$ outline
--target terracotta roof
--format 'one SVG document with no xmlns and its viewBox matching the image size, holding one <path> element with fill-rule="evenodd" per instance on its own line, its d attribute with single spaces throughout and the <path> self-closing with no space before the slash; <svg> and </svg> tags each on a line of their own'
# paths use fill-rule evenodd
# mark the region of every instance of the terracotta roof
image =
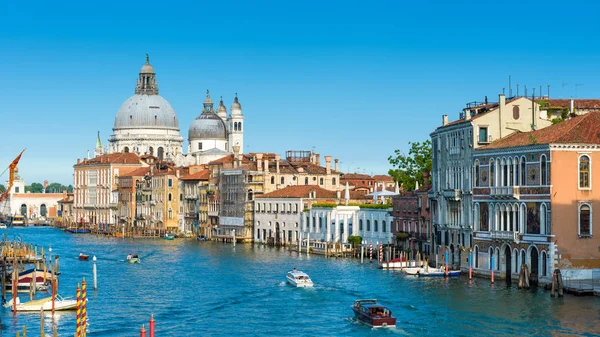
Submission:
<svg viewBox="0 0 600 337">
<path fill-rule="evenodd" d="M 378 181 L 393 182 L 393 178 L 391 176 L 387 175 L 374 175 L 373 178 L 374 179 Z"/>
<path fill-rule="evenodd" d="M 574 99 L 574 105 L 575 109 L 600 109 L 600 99 Z M 544 102 L 548 103 L 550 107 L 554 107 L 569 108 L 571 99 L 547 99 L 545 100 L 537 100 L 538 103 Z"/>
<path fill-rule="evenodd" d="M 73 199 L 65 198 L 60 200 L 56 201 L 59 203 L 73 203 L 74 201 Z"/>
<path fill-rule="evenodd" d="M 600 111 L 593 111 L 581 116 L 574 117 L 570 119 L 539 130 L 528 132 L 519 132 L 507 137 L 493 142 L 489 145 L 479 148 L 480 150 L 490 149 L 531 145 L 538 144 L 600 144 Z"/>
<path fill-rule="evenodd" d="M 117 153 L 107 154 L 95 157 L 90 159 L 85 159 L 81 162 L 74 166 L 82 166 L 104 164 L 140 164 L 140 158 L 134 153 L 130 152 L 126 153 Z"/>
<path fill-rule="evenodd" d="M 282 189 L 271 192 L 260 196 L 260 198 L 308 198 L 310 192 L 316 192 L 316 198 L 336 198 L 337 196 L 336 191 L 327 190 L 315 185 L 298 185 L 296 186 L 288 186 Z M 341 197 L 344 193 L 342 190 Z"/>
<path fill-rule="evenodd" d="M 372 180 L 375 178 L 366 174 L 352 173 L 346 173 L 348 174 L 344 174 L 341 178 L 341 180 Z"/>
<path fill-rule="evenodd" d="M 141 168 L 136 169 L 133 171 L 122 175 L 120 176 L 124 177 L 144 176 L 150 172 L 150 168 L 148 167 L 143 167 Z"/>
<path fill-rule="evenodd" d="M 190 174 L 180 178 L 180 180 L 187 181 L 192 181 L 209 180 L 210 174 L 210 170 L 206 169 L 205 170 L 201 170 L 195 173 Z"/>
</svg>

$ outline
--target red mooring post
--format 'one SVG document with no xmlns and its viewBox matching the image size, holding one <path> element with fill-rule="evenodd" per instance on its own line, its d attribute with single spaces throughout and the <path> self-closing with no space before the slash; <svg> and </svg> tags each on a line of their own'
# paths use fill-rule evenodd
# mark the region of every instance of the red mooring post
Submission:
<svg viewBox="0 0 600 337">
<path fill-rule="evenodd" d="M 155 321 L 152 314 L 149 325 L 149 331 L 150 337 L 154 337 L 155 327 Z"/>
<path fill-rule="evenodd" d="M 18 273 L 14 273 L 12 290 L 13 290 L 13 312 L 16 313 L 17 299 L 17 290 L 18 282 L 17 284 Z"/>
<path fill-rule="evenodd" d="M 140 331 L 140 337 L 146 337 L 146 331 L 144 327 L 144 325 L 142 325 L 142 327 Z"/>
</svg>

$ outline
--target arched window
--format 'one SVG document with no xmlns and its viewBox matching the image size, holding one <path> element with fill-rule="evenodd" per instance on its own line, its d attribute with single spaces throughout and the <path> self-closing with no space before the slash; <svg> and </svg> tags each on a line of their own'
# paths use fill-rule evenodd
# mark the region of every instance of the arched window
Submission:
<svg viewBox="0 0 600 337">
<path fill-rule="evenodd" d="M 513 119 L 517 120 L 519 119 L 520 111 L 519 106 L 514 106 L 513 109 Z"/>
<path fill-rule="evenodd" d="M 168 219 L 173 219 L 173 213 L 171 208 L 169 208 L 168 211 Z"/>
<path fill-rule="evenodd" d="M 334 178 L 336 177 L 332 178 L 332 185 L 334 185 L 335 187 L 336 183 L 336 178 Z"/>
<path fill-rule="evenodd" d="M 586 155 L 582 155 L 579 159 L 579 188 L 590 188 L 590 158 Z"/>
<path fill-rule="evenodd" d="M 547 234 L 546 231 L 547 226 L 546 225 L 546 220 L 547 222 L 546 215 L 546 206 L 543 202 L 540 207 L 540 234 Z"/>
<path fill-rule="evenodd" d="M 489 172 L 490 170 L 489 179 L 489 186 L 495 186 L 495 179 L 494 181 L 495 175 L 495 166 L 494 159 L 490 159 L 489 164 Z"/>
<path fill-rule="evenodd" d="M 163 147 L 159 147 L 157 153 L 158 158 L 162 160 L 164 157 L 164 149 Z"/>
<path fill-rule="evenodd" d="M 249 190 L 248 191 L 247 197 L 248 195 L 248 201 L 252 201 L 253 199 L 253 190 L 251 189 Z"/>
<path fill-rule="evenodd" d="M 239 122 L 238 125 L 238 131 L 242 131 L 242 122 Z"/>
<path fill-rule="evenodd" d="M 285 181 L 284 177 L 281 177 L 280 180 L 281 185 L 282 185 L 286 182 Z"/>
<path fill-rule="evenodd" d="M 234 127 L 234 131 L 237 131 L 237 122 L 235 122 L 233 123 Z"/>
<path fill-rule="evenodd" d="M 548 185 L 548 179 L 547 164 L 547 160 L 545 155 L 542 155 L 540 160 L 541 178 L 541 185 Z"/>
<path fill-rule="evenodd" d="M 324 183 L 324 179 L 322 178 L 321 177 L 319 183 L 320 181 L 320 185 L 323 185 Z"/>
<path fill-rule="evenodd" d="M 590 237 L 592 234 L 592 210 L 589 204 L 581 204 L 579 208 L 579 218 L 578 235 L 581 237 Z"/>
<path fill-rule="evenodd" d="M 168 195 L 168 201 L 172 201 L 172 195 L 170 192 Z"/>
<path fill-rule="evenodd" d="M 377 232 L 378 230 L 378 221 L 376 220 L 374 220 L 374 231 Z"/>
<path fill-rule="evenodd" d="M 541 272 L 542 276 L 547 276 L 547 256 L 545 250 L 541 255 L 542 257 L 541 269 L 542 268 Z"/>
<path fill-rule="evenodd" d="M 273 175 L 271 178 L 271 184 L 275 184 L 275 178 Z"/>
<path fill-rule="evenodd" d="M 150 155 L 153 155 L 153 151 L 154 151 L 153 147 L 149 147 L 149 150 L 148 151 Z"/>
<path fill-rule="evenodd" d="M 366 220 L 367 227 L 367 231 L 371 231 L 371 229 L 370 220 Z"/>
<path fill-rule="evenodd" d="M 124 147 L 123 152 L 128 153 L 129 153 L 129 147 L 125 146 L 127 147 Z"/>
<path fill-rule="evenodd" d="M 44 216 L 44 218 L 47 214 L 47 208 L 45 204 L 41 204 L 40 209 L 40 216 Z"/>
<path fill-rule="evenodd" d="M 524 156 L 521 158 L 520 166 L 521 166 L 520 170 L 521 178 L 520 176 L 521 182 L 520 180 L 520 185 L 523 186 L 527 185 L 526 174 L 526 160 Z"/>
<path fill-rule="evenodd" d="M 305 177 L 305 185 L 308 185 L 309 183 L 309 178 L 307 177 Z"/>
<path fill-rule="evenodd" d="M 474 172 L 474 185 L 475 187 L 479 187 L 480 183 L 479 182 L 479 161 L 477 160 L 475 161 Z"/>
<path fill-rule="evenodd" d="M 363 229 L 363 224 L 362 219 L 359 219 L 359 230 L 362 231 Z"/>
</svg>

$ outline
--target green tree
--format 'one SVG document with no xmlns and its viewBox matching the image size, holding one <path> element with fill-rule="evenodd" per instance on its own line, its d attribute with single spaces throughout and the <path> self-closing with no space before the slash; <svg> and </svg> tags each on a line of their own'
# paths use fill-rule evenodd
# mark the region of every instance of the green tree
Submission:
<svg viewBox="0 0 600 337">
<path fill-rule="evenodd" d="M 409 142 L 410 148 L 408 155 L 404 154 L 402 150 L 396 149 L 393 155 L 387 158 L 393 168 L 388 172 L 398 183 L 403 185 L 404 189 L 409 190 L 414 190 L 417 180 L 422 187 L 424 183 L 423 171 L 427 171 L 431 172 L 432 166 L 432 148 L 430 139 L 423 142 Z"/>
<path fill-rule="evenodd" d="M 37 193 L 41 193 L 43 190 L 43 185 L 40 183 L 33 183 L 30 185 L 25 186 L 25 192 Z"/>
<path fill-rule="evenodd" d="M 6 191 L 6 187 L 2 184 L 0 184 L 0 193 L 2 193 Z"/>
</svg>

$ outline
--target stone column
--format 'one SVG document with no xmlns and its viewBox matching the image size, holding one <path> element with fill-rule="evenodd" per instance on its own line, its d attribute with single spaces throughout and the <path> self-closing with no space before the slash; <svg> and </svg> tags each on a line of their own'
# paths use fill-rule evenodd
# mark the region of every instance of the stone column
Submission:
<svg viewBox="0 0 600 337">
<path fill-rule="evenodd" d="M 343 234 L 341 240 L 342 243 L 346 243 L 347 242 L 348 234 L 348 215 L 346 214 L 344 214 L 343 219 Z"/>
<path fill-rule="evenodd" d="M 326 237 L 325 241 L 328 242 L 331 240 L 331 211 L 328 211 L 326 215 L 326 233 L 327 237 Z"/>
</svg>

